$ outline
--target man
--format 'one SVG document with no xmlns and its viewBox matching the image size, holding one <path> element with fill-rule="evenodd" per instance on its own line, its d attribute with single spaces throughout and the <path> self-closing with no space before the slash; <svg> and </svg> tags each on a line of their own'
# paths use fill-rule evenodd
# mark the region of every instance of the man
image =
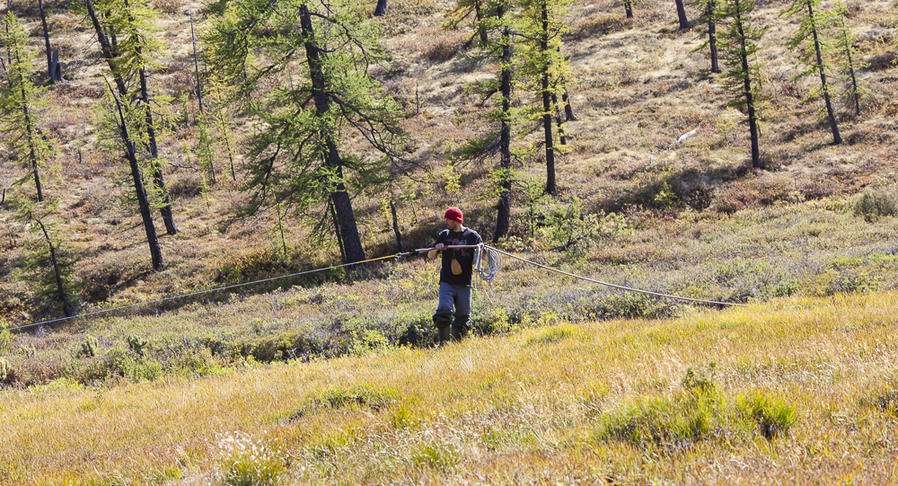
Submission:
<svg viewBox="0 0 898 486">
<path fill-rule="evenodd" d="M 438 252 L 442 252 L 442 267 L 440 275 L 439 302 L 433 321 L 438 330 L 439 342 L 441 346 L 450 339 L 461 340 L 471 328 L 472 324 L 470 320 L 474 248 L 446 248 L 447 246 L 462 245 L 476 245 L 484 242 L 479 234 L 463 225 L 463 214 L 459 208 L 451 207 L 445 213 L 444 217 L 447 228 L 439 233 L 433 248 L 428 254 L 428 259 L 433 259 Z"/>
</svg>

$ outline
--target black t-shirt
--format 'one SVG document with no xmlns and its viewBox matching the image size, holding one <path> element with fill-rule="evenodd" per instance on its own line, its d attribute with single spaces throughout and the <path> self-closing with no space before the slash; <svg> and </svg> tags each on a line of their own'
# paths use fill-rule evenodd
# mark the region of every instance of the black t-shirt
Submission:
<svg viewBox="0 0 898 486">
<path fill-rule="evenodd" d="M 460 249 L 447 249 L 442 251 L 442 267 L 440 277 L 440 281 L 456 285 L 471 286 L 472 282 L 473 264 L 474 252 L 477 250 L 473 248 L 462 248 Z M 436 239 L 436 243 L 442 243 L 447 246 L 458 245 L 475 245 L 484 242 L 479 234 L 469 228 L 465 228 L 462 232 L 453 232 L 448 229 L 441 231 Z M 453 275 L 451 268 L 451 262 L 453 258 L 458 260 L 463 272 L 459 275 Z"/>
</svg>

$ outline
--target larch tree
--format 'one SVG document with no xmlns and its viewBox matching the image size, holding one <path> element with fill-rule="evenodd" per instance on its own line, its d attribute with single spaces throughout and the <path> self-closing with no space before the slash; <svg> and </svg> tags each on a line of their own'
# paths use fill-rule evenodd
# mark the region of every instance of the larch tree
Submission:
<svg viewBox="0 0 898 486">
<path fill-rule="evenodd" d="M 680 30 L 687 30 L 691 28 L 691 25 L 688 19 L 685 7 L 684 0 L 675 0 L 675 5 L 677 13 L 679 25 Z"/>
<path fill-rule="evenodd" d="M 154 117 L 153 106 L 164 102 L 161 97 L 152 98 L 149 93 L 147 70 L 153 65 L 153 59 L 162 45 L 150 37 L 150 22 L 157 14 L 145 0 L 83 0 L 93 27 L 102 55 L 110 71 L 120 99 L 136 98 L 143 115 L 128 131 L 136 142 L 136 149 L 147 153 L 146 162 L 148 172 L 152 175 L 152 191 L 147 191 L 157 202 L 167 233 L 173 235 L 178 231 L 173 218 L 171 198 L 165 183 L 158 147 L 159 128 Z"/>
<path fill-rule="evenodd" d="M 536 109 L 532 111 L 534 118 L 541 120 L 546 163 L 546 183 L 545 190 L 547 194 L 557 195 L 556 170 L 556 153 L 560 151 L 555 142 L 555 135 L 553 129 L 553 114 L 557 108 L 557 103 L 553 102 L 559 92 L 564 92 L 564 81 L 569 79 L 569 61 L 561 54 L 562 35 L 567 29 L 565 15 L 571 0 L 520 0 L 520 26 L 517 32 L 521 39 L 521 78 L 526 89 L 536 95 Z"/>
<path fill-rule="evenodd" d="M 215 136 L 219 144 L 223 145 L 228 158 L 230 175 L 233 182 L 237 181 L 234 147 L 234 136 L 231 127 L 232 115 L 230 110 L 232 105 L 229 100 L 235 91 L 235 87 L 227 83 L 211 72 L 207 79 L 208 94 L 207 99 L 212 116 L 209 117 L 209 125 L 215 129 Z"/>
<path fill-rule="evenodd" d="M 444 24 L 444 28 L 456 28 L 467 18 L 473 16 L 473 21 L 474 33 L 469 41 L 464 44 L 469 47 L 476 38 L 481 46 L 486 46 L 488 42 L 487 26 L 484 24 L 488 0 L 457 0 L 457 4 L 450 12 L 450 19 Z"/>
<path fill-rule="evenodd" d="M 633 0 L 623 0 L 622 2 L 625 9 L 626 18 L 631 19 L 633 18 L 633 8 L 632 4 Z"/>
<path fill-rule="evenodd" d="M 127 98 L 119 97 L 107 80 L 108 93 L 107 104 L 111 105 L 111 110 L 107 113 L 107 118 L 116 133 L 125 159 L 128 163 L 132 182 L 151 257 L 152 268 L 157 271 L 163 269 L 164 263 L 155 227 L 151 213 L 151 206 L 148 194 L 145 187 L 145 176 L 138 152 L 137 145 L 129 127 L 135 124 L 134 120 L 143 119 L 143 111 L 137 100 L 133 101 Z M 107 145 L 119 145 L 109 143 Z"/>
<path fill-rule="evenodd" d="M 345 262 L 356 262 L 365 258 L 350 194 L 383 182 L 388 164 L 401 158 L 406 149 L 406 137 L 399 124 L 402 117 L 398 104 L 368 72 L 370 66 L 385 60 L 385 53 L 378 41 L 378 25 L 368 19 L 358 2 L 313 0 L 232 0 L 204 36 L 211 69 L 227 83 L 239 84 L 240 93 L 233 98 L 242 103 L 255 128 L 246 162 L 250 172 L 245 188 L 252 194 L 242 213 L 252 214 L 280 203 L 300 214 L 307 215 L 322 204 L 332 211 L 338 243 Z"/>
<path fill-rule="evenodd" d="M 202 78 L 199 65 L 199 54 L 198 56 L 193 16 L 191 11 L 190 16 L 191 38 L 195 80 L 195 85 L 194 92 L 197 98 L 198 113 L 196 118 L 197 130 L 197 143 L 195 151 L 200 167 L 204 172 L 204 182 L 214 185 L 217 181 L 216 171 L 214 162 L 215 156 L 213 149 L 213 142 L 210 130 L 209 121 L 203 100 L 203 91 Z"/>
<path fill-rule="evenodd" d="M 757 43 L 763 35 L 763 31 L 753 26 L 751 16 L 755 6 L 754 0 L 721 0 L 719 19 L 721 25 L 720 42 L 727 71 L 723 72 L 724 87 L 733 95 L 729 106 L 736 108 L 747 115 L 747 121 L 751 142 L 752 167 L 761 168 L 762 164 L 760 156 L 759 137 L 760 106 L 763 100 L 761 92 L 761 66 L 757 58 Z"/>
<path fill-rule="evenodd" d="M 846 78 L 847 87 L 844 96 L 853 109 L 855 116 L 859 116 L 861 112 L 861 100 L 863 94 L 857 80 L 857 70 L 866 67 L 860 60 L 854 47 L 856 39 L 846 20 L 849 12 L 845 1 L 840 1 L 835 6 L 832 13 L 832 17 L 835 29 L 835 50 L 841 55 L 838 69 Z"/>
<path fill-rule="evenodd" d="M 717 7 L 719 0 L 693 0 L 692 4 L 703 14 L 698 24 L 704 26 L 704 30 L 701 35 L 704 37 L 704 42 L 692 51 L 695 52 L 708 48 L 710 57 L 711 73 L 720 73 L 721 71 L 719 64 L 717 41 L 717 27 L 719 11 Z"/>
<path fill-rule="evenodd" d="M 823 97 L 827 118 L 833 138 L 833 144 L 841 144 L 842 140 L 830 94 L 831 88 L 827 78 L 827 73 L 831 68 L 830 63 L 825 60 L 823 55 L 832 51 L 831 43 L 822 40 L 821 29 L 828 21 L 826 12 L 821 12 L 821 0 L 793 0 L 783 14 L 799 18 L 799 27 L 788 43 L 789 48 L 799 52 L 799 63 L 804 69 L 795 76 L 795 80 L 814 75 L 818 75 L 820 80 L 819 88 L 812 91 L 808 99 Z"/>
<path fill-rule="evenodd" d="M 22 165 L 29 168 L 29 173 L 16 182 L 23 185 L 29 179 L 33 180 L 37 201 L 44 201 L 44 195 L 41 171 L 45 168 L 52 155 L 52 145 L 39 128 L 40 119 L 36 108 L 41 105 L 41 94 L 45 89 L 34 84 L 33 80 L 36 70 L 33 63 L 34 59 L 27 45 L 27 35 L 17 18 L 12 12 L 8 12 L 3 19 L 2 43 L 5 48 L 8 60 L 6 82 L 0 88 L 0 120 L 12 154 Z"/>
<path fill-rule="evenodd" d="M 489 112 L 488 117 L 499 125 L 498 139 L 499 169 L 494 172 L 498 191 L 498 198 L 496 226 L 493 241 L 506 237 L 509 232 L 511 204 L 510 199 L 513 179 L 511 146 L 513 115 L 511 103 L 514 77 L 513 40 L 512 35 L 511 2 L 507 0 L 495 0 L 489 4 L 490 15 L 483 23 L 484 30 L 495 32 L 494 41 L 484 45 L 489 57 L 498 61 L 498 70 L 496 78 L 487 84 L 491 86 L 488 95 L 498 94 L 497 108 Z"/>
<path fill-rule="evenodd" d="M 480 20 L 475 28 L 487 33 L 488 42 L 480 44 L 481 50 L 471 56 L 488 62 L 490 66 L 495 66 L 495 76 L 474 83 L 466 91 L 479 96 L 478 106 L 489 106 L 480 115 L 492 128 L 479 136 L 452 154 L 454 158 L 475 162 L 479 165 L 485 165 L 498 154 L 498 166 L 491 174 L 491 184 L 485 198 L 497 197 L 496 229 L 493 236 L 493 242 L 506 237 L 510 228 L 511 194 L 514 178 L 512 167 L 513 155 L 511 146 L 517 110 L 512 107 L 512 98 L 515 85 L 516 72 L 514 19 L 512 9 L 512 0 L 488 0 L 483 2 Z"/>
<path fill-rule="evenodd" d="M 14 203 L 17 218 L 35 237 L 26 244 L 27 254 L 25 258 L 23 270 L 19 277 L 29 283 L 38 299 L 68 317 L 75 315 L 79 307 L 73 272 L 74 262 L 59 231 L 58 223 L 54 215 L 57 208 L 57 203 L 44 203 L 39 205 L 26 200 L 18 200 Z"/>
</svg>

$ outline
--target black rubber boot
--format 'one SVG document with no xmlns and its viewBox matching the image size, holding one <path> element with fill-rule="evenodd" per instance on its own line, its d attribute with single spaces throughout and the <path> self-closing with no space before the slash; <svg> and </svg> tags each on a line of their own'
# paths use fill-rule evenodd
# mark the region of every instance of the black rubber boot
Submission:
<svg viewBox="0 0 898 486">
<path fill-rule="evenodd" d="M 452 315 L 448 313 L 438 312 L 433 315 L 433 321 L 438 331 L 438 344 L 441 346 L 451 338 L 451 331 L 450 326 L 452 322 Z"/>
<path fill-rule="evenodd" d="M 473 324 L 468 315 L 463 315 L 459 316 L 455 316 L 455 320 L 452 324 L 452 339 L 455 341 L 459 341 L 463 339 L 467 335 L 471 328 Z"/>
</svg>

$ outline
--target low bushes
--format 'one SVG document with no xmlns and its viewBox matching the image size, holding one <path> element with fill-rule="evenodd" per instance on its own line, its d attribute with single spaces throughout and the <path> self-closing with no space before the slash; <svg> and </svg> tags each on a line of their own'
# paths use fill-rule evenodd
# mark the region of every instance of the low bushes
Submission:
<svg viewBox="0 0 898 486">
<path fill-rule="evenodd" d="M 889 217 L 898 215 L 898 199 L 892 192 L 882 189 L 875 189 L 869 188 L 865 191 L 855 198 L 853 210 L 856 216 L 861 217 L 868 222 L 875 222 L 885 217 Z"/>
<path fill-rule="evenodd" d="M 683 389 L 671 396 L 666 397 L 652 396 L 639 400 L 618 411 L 607 414 L 601 419 L 595 439 L 602 441 L 621 441 L 640 447 L 658 447 L 670 451 L 684 448 L 700 441 L 715 439 L 732 440 L 758 434 L 769 440 L 785 435 L 797 420 L 797 413 L 792 406 L 780 398 L 763 393 L 757 392 L 731 400 L 718 388 L 714 380 L 713 364 L 708 370 L 697 372 L 689 368 L 682 382 Z"/>
</svg>

